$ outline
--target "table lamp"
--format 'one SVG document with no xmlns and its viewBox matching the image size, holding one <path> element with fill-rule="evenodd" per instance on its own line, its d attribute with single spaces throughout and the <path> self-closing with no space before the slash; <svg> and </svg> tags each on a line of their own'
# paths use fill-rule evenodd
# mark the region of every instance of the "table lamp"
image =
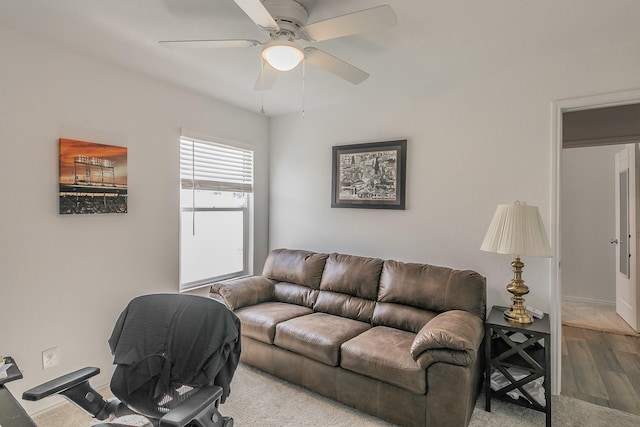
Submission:
<svg viewBox="0 0 640 427">
<path fill-rule="evenodd" d="M 513 294 L 511 307 L 503 313 L 506 319 L 519 323 L 532 323 L 533 320 L 524 307 L 524 296 L 530 292 L 521 277 L 524 263 L 520 261 L 520 256 L 542 257 L 551 257 L 552 253 L 538 208 L 517 201 L 511 204 L 498 205 L 480 249 L 484 251 L 505 254 L 514 255 L 515 259 L 511 264 L 513 268 L 514 277 L 511 283 L 507 285 L 507 291 Z"/>
</svg>

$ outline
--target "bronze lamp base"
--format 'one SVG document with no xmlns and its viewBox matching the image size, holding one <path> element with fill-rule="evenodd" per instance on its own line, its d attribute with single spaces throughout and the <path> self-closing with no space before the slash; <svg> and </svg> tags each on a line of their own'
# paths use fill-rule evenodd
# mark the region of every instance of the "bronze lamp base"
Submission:
<svg viewBox="0 0 640 427">
<path fill-rule="evenodd" d="M 513 294 L 512 300 L 513 302 L 512 306 L 504 312 L 504 316 L 507 320 L 519 323 L 526 324 L 532 323 L 533 321 L 532 317 L 527 313 L 523 303 L 525 300 L 523 296 L 529 293 L 529 289 L 521 278 L 522 270 L 524 265 L 517 256 L 516 258 L 512 263 L 514 274 L 514 279 L 507 287 L 507 291 Z"/>
</svg>

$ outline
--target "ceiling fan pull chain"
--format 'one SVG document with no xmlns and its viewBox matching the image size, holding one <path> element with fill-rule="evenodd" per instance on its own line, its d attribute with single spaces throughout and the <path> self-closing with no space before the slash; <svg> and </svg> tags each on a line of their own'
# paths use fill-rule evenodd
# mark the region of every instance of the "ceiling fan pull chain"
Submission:
<svg viewBox="0 0 640 427">
<path fill-rule="evenodd" d="M 302 117 L 304 120 L 305 114 L 305 87 L 306 67 L 306 59 L 302 61 Z"/>
<path fill-rule="evenodd" d="M 265 62 L 264 58 L 261 57 L 260 77 L 261 83 L 261 108 L 260 113 L 264 115 L 265 114 L 264 105 L 264 72 Z"/>
</svg>

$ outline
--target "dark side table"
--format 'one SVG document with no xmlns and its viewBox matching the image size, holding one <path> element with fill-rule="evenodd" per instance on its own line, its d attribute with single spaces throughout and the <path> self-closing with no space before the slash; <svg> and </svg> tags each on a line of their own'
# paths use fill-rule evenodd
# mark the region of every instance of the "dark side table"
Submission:
<svg viewBox="0 0 640 427">
<path fill-rule="evenodd" d="M 485 391 L 486 401 L 485 410 L 491 412 L 491 398 L 499 399 L 546 413 L 546 426 L 551 427 L 551 359 L 550 323 L 548 313 L 541 319 L 534 318 L 533 324 L 523 324 L 510 321 L 504 318 L 503 312 L 509 308 L 494 306 L 490 312 L 485 324 Z M 538 400 L 524 387 L 539 378 L 543 378 L 544 402 Z M 500 384 L 495 391 L 491 385 L 491 373 L 496 370 L 504 376 Z M 506 393 L 518 391 L 522 394 L 515 399 Z"/>
</svg>

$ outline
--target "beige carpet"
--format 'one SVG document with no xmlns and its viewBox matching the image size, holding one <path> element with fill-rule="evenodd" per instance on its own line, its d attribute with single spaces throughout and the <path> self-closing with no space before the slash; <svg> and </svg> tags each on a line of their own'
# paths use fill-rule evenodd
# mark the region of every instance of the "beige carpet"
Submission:
<svg viewBox="0 0 640 427">
<path fill-rule="evenodd" d="M 304 426 L 359 427 L 392 426 L 389 423 L 368 415 L 249 367 L 241 363 L 232 384 L 232 393 L 228 401 L 220 407 L 223 415 L 232 416 L 237 427 L 251 426 L 262 427 Z M 563 396 L 552 396 L 552 418 L 554 427 L 580 427 L 584 426 L 597 427 L 636 427 L 640 425 L 640 417 Z M 544 426 L 544 414 L 518 406 L 498 401 L 492 401 L 492 413 L 484 412 L 484 396 L 480 395 L 470 423 L 471 427 L 500 427 L 504 426 L 535 427 Z M 65 405 L 34 418 L 39 427 L 52 427 L 87 426 L 97 422 L 86 416 L 77 408 L 71 405 Z"/>
<path fill-rule="evenodd" d="M 636 336 L 640 335 L 631 328 L 615 311 L 615 305 L 563 298 L 562 301 L 562 324 L 569 326 L 605 332 Z"/>
</svg>

